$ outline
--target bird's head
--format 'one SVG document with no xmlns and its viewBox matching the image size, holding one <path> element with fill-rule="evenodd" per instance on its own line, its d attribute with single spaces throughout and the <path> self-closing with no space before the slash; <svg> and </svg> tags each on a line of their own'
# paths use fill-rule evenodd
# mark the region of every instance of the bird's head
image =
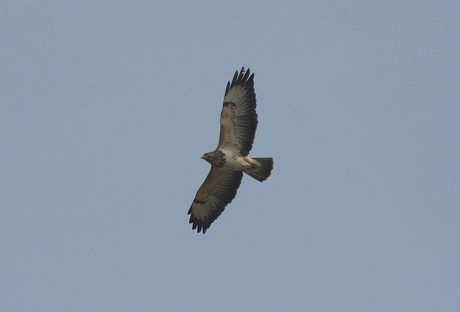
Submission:
<svg viewBox="0 0 460 312">
<path fill-rule="evenodd" d="M 211 163 L 211 158 L 210 153 L 206 153 L 200 158 L 203 159 L 209 163 Z"/>
<path fill-rule="evenodd" d="M 226 161 L 225 156 L 223 152 L 219 150 L 216 150 L 216 151 L 205 153 L 201 158 L 208 162 L 209 163 L 214 166 L 221 167 L 223 167 Z"/>
</svg>

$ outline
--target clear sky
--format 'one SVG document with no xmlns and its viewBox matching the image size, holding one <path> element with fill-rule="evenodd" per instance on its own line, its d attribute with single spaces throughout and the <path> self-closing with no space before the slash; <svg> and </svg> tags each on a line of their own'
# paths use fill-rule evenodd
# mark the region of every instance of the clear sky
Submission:
<svg viewBox="0 0 460 312">
<path fill-rule="evenodd" d="M 0 10 L 0 311 L 460 311 L 460 1 L 235 1 L 1 1 Z M 199 157 L 217 146 L 220 113 L 226 83 L 243 65 L 255 73 L 259 125 L 251 156 L 273 156 L 276 164 L 271 178 L 262 184 L 245 175 L 237 197 L 204 235 L 191 230 L 186 212 L 211 166 Z"/>
</svg>

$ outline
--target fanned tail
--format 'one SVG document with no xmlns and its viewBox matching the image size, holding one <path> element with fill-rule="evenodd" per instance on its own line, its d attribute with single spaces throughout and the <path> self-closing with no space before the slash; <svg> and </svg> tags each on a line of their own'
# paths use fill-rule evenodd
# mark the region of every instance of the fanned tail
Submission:
<svg viewBox="0 0 460 312">
<path fill-rule="evenodd" d="M 254 160 L 260 163 L 262 165 L 258 169 L 250 171 L 245 171 L 245 173 L 257 180 L 261 182 L 262 182 L 268 179 L 272 172 L 274 163 L 273 158 L 251 158 Z"/>
</svg>

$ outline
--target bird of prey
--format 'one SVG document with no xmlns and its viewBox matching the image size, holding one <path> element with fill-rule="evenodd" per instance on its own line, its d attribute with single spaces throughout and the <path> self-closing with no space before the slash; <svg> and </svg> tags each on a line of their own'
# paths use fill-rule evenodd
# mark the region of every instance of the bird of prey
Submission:
<svg viewBox="0 0 460 312">
<path fill-rule="evenodd" d="M 250 75 L 250 68 L 246 72 L 243 66 L 240 72 L 236 71 L 232 80 L 228 82 L 226 87 L 220 119 L 220 135 L 217 149 L 200 157 L 211 164 L 211 169 L 204 182 L 199 189 L 188 212 L 193 229 L 204 234 L 214 221 L 218 218 L 225 208 L 235 197 L 244 173 L 261 182 L 265 181 L 271 174 L 273 167 L 273 159 L 268 157 L 260 158 L 250 158 L 248 155 L 252 147 L 258 122 L 256 110 L 256 97 L 254 89 L 254 74 Z"/>
</svg>

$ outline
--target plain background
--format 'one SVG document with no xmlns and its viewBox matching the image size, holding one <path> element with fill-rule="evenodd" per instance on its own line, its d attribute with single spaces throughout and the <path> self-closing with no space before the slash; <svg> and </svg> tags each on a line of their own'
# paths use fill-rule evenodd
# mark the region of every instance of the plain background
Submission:
<svg viewBox="0 0 460 312">
<path fill-rule="evenodd" d="M 460 63 L 460 1 L 287 1 L 1 1 L 0 12 L 0 311 L 460 311 Z M 199 157 L 217 146 L 220 112 L 226 83 L 243 65 L 255 73 L 259 126 L 251 156 L 274 156 L 276 168 L 268 181 L 260 183 L 246 176 L 235 199 L 204 236 L 191 230 L 186 213 L 210 166 Z"/>
</svg>

